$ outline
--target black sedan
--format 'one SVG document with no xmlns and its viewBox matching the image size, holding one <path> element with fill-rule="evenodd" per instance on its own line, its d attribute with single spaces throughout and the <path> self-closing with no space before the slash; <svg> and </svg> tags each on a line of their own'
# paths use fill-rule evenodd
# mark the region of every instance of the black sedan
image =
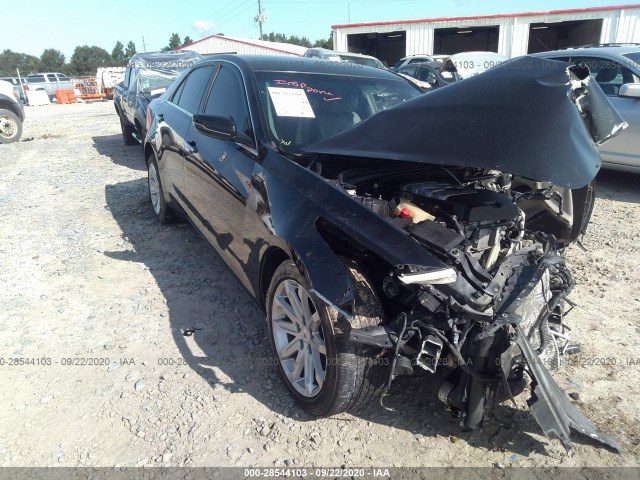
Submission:
<svg viewBox="0 0 640 480">
<path fill-rule="evenodd" d="M 562 257 L 565 247 L 583 234 L 593 203 L 592 181 L 601 163 L 594 145 L 607 139 L 624 124 L 597 86 L 588 83 L 588 73 L 563 63 L 529 57 L 506 63 L 479 76 L 424 95 L 406 79 L 384 70 L 312 59 L 226 55 L 210 57 L 182 75 L 148 110 L 145 146 L 151 203 L 160 222 L 167 222 L 180 210 L 217 251 L 254 300 L 266 311 L 268 333 L 281 375 L 292 396 L 311 413 L 322 416 L 353 409 L 389 391 L 394 376 L 422 372 L 441 400 L 460 413 L 466 428 L 481 428 L 497 401 L 522 392 L 526 371 L 532 387 L 531 412 L 547 435 L 568 445 L 570 427 L 617 449 L 614 439 L 597 432 L 593 424 L 576 409 L 552 378 L 544 364 L 561 354 L 564 339 L 563 304 L 574 283 Z"/>
</svg>

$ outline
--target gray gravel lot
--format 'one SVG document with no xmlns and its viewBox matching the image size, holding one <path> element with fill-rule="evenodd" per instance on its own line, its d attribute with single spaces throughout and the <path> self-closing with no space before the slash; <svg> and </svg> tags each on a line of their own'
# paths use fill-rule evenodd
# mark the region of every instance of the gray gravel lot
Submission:
<svg viewBox="0 0 640 480">
<path fill-rule="evenodd" d="M 395 411 L 388 411 L 375 403 L 359 414 L 314 420 L 293 404 L 270 363 L 262 313 L 200 236 L 187 224 L 161 226 L 155 221 L 147 198 L 145 165 L 140 147 L 124 147 L 112 102 L 27 108 L 23 142 L 0 148 L 0 466 L 227 466 L 231 465 L 280 466 L 601 466 L 639 465 L 640 383 L 640 176 L 613 172 L 602 172 L 592 224 L 584 242 L 587 252 L 573 246 L 568 258 L 578 283 L 571 298 L 579 304 L 568 320 L 583 352 L 554 375 L 567 391 L 579 393 L 578 406 L 603 430 L 614 434 L 627 451 L 619 456 L 596 446 L 588 439 L 576 437 L 574 452 L 569 456 L 557 441 L 548 441 L 526 411 L 526 394 L 517 398 L 520 413 L 505 404 L 499 414 L 516 422 L 511 430 L 489 425 L 482 432 L 462 433 L 455 418 L 424 389 L 419 379 L 398 379 L 387 402 Z M 182 335 L 186 329 L 196 329 L 193 336 Z"/>
</svg>

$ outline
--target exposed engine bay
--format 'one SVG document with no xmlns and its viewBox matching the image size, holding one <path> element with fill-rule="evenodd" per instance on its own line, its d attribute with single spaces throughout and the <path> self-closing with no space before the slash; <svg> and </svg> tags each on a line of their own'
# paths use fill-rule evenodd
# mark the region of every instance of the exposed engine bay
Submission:
<svg viewBox="0 0 640 480">
<path fill-rule="evenodd" d="M 497 403 L 514 398 L 526 388 L 528 375 L 533 396 L 529 402 L 532 413 L 548 437 L 559 439 L 569 449 L 569 429 L 574 428 L 614 448 L 620 449 L 613 439 L 597 432 L 595 426 L 574 407 L 546 370 L 558 366 L 562 355 L 575 351 L 563 321 L 570 301 L 566 298 L 574 284 L 562 254 L 572 232 L 581 231 L 591 211 L 592 199 L 582 194 L 591 186 L 576 190 L 558 189 L 549 184 L 528 181 L 494 170 L 402 164 L 370 165 L 334 172 L 324 171 L 323 175 L 332 178 L 355 201 L 370 209 L 403 231 L 449 267 L 431 272 L 415 265 L 395 265 L 392 271 L 382 271 L 373 263 L 368 274 L 377 280 L 378 292 L 387 314 L 386 323 L 377 327 L 351 330 L 350 337 L 354 341 L 383 348 L 393 359 L 387 390 L 395 376 L 425 372 L 440 400 L 448 405 L 461 419 L 461 424 L 468 429 L 479 429 L 492 415 Z M 542 217 L 558 221 L 558 231 L 568 235 L 564 238 L 530 228 L 530 220 Z M 582 204 L 572 205 L 576 197 Z M 579 222 L 577 231 L 571 222 Z"/>
</svg>

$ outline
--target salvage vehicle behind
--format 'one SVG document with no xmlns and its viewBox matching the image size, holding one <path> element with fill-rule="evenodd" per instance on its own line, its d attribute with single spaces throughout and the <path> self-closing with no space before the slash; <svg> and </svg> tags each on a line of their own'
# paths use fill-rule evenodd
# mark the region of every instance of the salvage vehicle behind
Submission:
<svg viewBox="0 0 640 480">
<path fill-rule="evenodd" d="M 494 52 L 482 51 L 471 51 L 469 52 L 464 52 L 452 55 L 445 60 L 440 67 L 440 74 L 449 82 L 454 82 L 477 75 L 506 61 L 508 57 Z"/>
<path fill-rule="evenodd" d="M 386 68 L 380 60 L 372 56 L 358 53 L 336 51 L 318 47 L 316 48 L 309 48 L 304 55 L 305 58 L 313 58 L 333 61 L 350 62 L 359 65 L 384 69 Z"/>
<path fill-rule="evenodd" d="M 600 149 L 604 168 L 623 170 L 640 173 L 640 45 L 621 45 L 616 44 L 601 46 L 597 45 L 583 48 L 573 48 L 540 53 L 535 56 L 569 62 L 575 64 L 582 64 L 588 67 L 591 73 L 591 81 L 597 83 L 607 96 L 609 100 L 629 126 L 623 134 L 617 137 Z"/>
<path fill-rule="evenodd" d="M 119 117 L 124 141 L 127 146 L 142 143 L 146 133 L 146 107 L 152 99 L 160 96 L 182 72 L 188 69 L 203 58 L 200 54 L 190 51 L 182 50 L 178 51 L 143 53 L 139 53 L 133 56 L 129 61 L 126 68 L 123 81 L 115 85 L 113 92 L 114 105 Z"/>
<path fill-rule="evenodd" d="M 24 108 L 18 97 L 12 84 L 0 80 L 0 143 L 13 143 L 20 139 L 22 132 L 22 124 L 25 118 Z"/>
<path fill-rule="evenodd" d="M 558 439 L 568 448 L 572 429 L 619 451 L 616 440 L 601 432 L 573 405 L 544 365 L 558 354 L 554 335 L 563 333 L 565 300 L 574 285 L 563 251 L 583 233 L 593 206 L 592 181 L 601 164 L 594 145 L 608 140 L 625 125 L 597 85 L 588 83 L 588 70 L 527 56 L 425 95 L 402 77 L 380 69 L 347 65 L 337 73 L 330 61 L 302 60 L 293 70 L 277 58 L 228 55 L 210 57 L 190 70 L 149 106 L 148 133 L 145 143 L 150 200 L 158 221 L 169 222 L 174 211 L 182 211 L 214 248 L 266 314 L 267 331 L 280 376 L 295 400 L 313 415 L 329 415 L 361 407 L 375 397 L 384 400 L 396 376 L 423 372 L 440 400 L 457 413 L 464 428 L 479 429 L 493 416 L 496 404 L 521 393 L 530 379 L 530 411 L 547 437 Z"/>
<path fill-rule="evenodd" d="M 71 80 L 67 75 L 57 72 L 43 72 L 27 75 L 26 80 L 27 84 L 25 88 L 26 91 L 42 90 L 46 91 L 51 101 L 54 99 L 58 90 L 65 90 L 74 89 Z"/>
</svg>

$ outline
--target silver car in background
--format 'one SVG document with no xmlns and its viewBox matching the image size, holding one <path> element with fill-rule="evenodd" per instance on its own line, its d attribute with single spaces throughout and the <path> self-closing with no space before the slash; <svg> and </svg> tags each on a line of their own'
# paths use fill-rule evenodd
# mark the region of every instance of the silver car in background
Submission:
<svg viewBox="0 0 640 480">
<path fill-rule="evenodd" d="M 582 63 L 589 67 L 593 81 L 597 82 L 621 116 L 629 124 L 626 130 L 599 148 L 603 163 L 603 168 L 629 171 L 640 173 L 640 45 L 610 45 L 566 49 L 540 53 L 535 55 L 545 58 L 569 62 L 576 64 Z"/>
</svg>

